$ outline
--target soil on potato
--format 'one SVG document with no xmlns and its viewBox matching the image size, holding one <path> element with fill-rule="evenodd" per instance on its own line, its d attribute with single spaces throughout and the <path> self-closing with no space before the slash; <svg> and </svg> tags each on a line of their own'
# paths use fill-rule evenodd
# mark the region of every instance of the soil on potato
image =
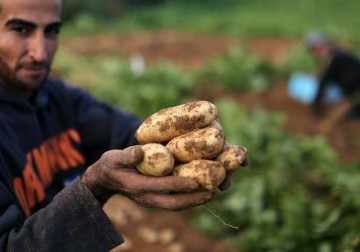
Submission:
<svg viewBox="0 0 360 252">
<path fill-rule="evenodd" d="M 146 32 L 126 34 L 118 33 L 111 33 L 89 36 L 66 38 L 62 40 L 62 47 L 73 52 L 89 55 L 108 53 L 129 57 L 138 54 L 142 54 L 148 64 L 153 64 L 165 60 L 175 63 L 187 69 L 191 69 L 199 66 L 205 61 L 228 50 L 232 47 L 240 45 L 266 60 L 275 60 L 285 54 L 297 42 L 286 39 L 266 37 L 244 40 L 229 37 L 179 33 L 179 32 L 164 31 L 160 32 Z M 120 231 L 125 237 L 126 243 L 113 251 L 137 251 L 141 252 L 176 251 L 204 251 L 225 252 L 237 251 L 229 246 L 226 242 L 214 239 L 194 229 L 188 221 L 191 210 L 176 212 L 165 211 L 143 208 L 122 197 L 114 197 L 106 207 L 106 211 L 110 212 Z M 295 135 L 307 137 L 318 134 L 317 127 L 319 120 L 312 115 L 308 106 L 292 99 L 287 94 L 286 80 L 283 84 L 274 85 L 274 89 L 262 94 L 257 94 L 248 92 L 228 93 L 214 89 L 207 92 L 208 97 L 204 97 L 200 94 L 195 94 L 199 99 L 204 98 L 214 99 L 219 96 L 229 96 L 248 109 L 259 107 L 269 111 L 275 111 L 283 113 L 286 118 L 284 127 Z M 359 160 L 360 146 L 360 121 L 342 122 L 333 130 L 326 135 L 333 147 L 337 152 L 341 160 L 345 163 Z"/>
</svg>

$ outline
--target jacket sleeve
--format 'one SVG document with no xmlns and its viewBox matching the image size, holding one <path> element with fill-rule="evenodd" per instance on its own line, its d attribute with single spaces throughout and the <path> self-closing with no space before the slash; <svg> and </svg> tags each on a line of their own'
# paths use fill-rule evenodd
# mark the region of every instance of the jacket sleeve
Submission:
<svg viewBox="0 0 360 252">
<path fill-rule="evenodd" d="M 9 203 L 12 199 L 6 197 L 6 187 L 3 181 L 0 181 L 1 196 L 0 199 L 0 251 L 23 251 L 32 252 L 51 251 L 55 252 L 78 251 L 92 251 L 97 252 L 108 251 L 121 244 L 123 240 L 120 234 L 116 231 L 108 218 L 102 210 L 97 201 L 80 179 L 76 179 L 73 183 L 61 191 L 48 206 L 29 217 L 22 225 L 22 214 L 18 207 L 13 203 Z"/>
</svg>

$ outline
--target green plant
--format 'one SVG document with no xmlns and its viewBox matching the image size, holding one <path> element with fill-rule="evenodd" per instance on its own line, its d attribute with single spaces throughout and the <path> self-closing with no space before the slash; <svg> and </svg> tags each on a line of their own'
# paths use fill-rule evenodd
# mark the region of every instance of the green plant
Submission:
<svg viewBox="0 0 360 252">
<path fill-rule="evenodd" d="M 226 222 L 239 227 L 239 231 L 224 226 L 212 215 L 200 208 L 194 219 L 197 227 L 218 238 L 226 239 L 235 246 L 245 251 L 357 251 L 360 247 L 360 207 L 359 200 L 357 195 L 360 189 L 360 176 L 358 166 L 341 167 L 337 162 L 337 157 L 323 137 L 300 139 L 291 136 L 282 129 L 282 117 L 278 114 L 267 114 L 259 110 L 255 110 L 250 113 L 246 112 L 233 102 L 222 100 L 217 102 L 220 118 L 229 142 L 242 144 L 248 147 L 250 160 L 250 166 L 239 171 L 233 176 L 231 189 L 227 192 L 219 194 L 217 199 L 207 205 L 211 209 L 217 213 Z"/>
<path fill-rule="evenodd" d="M 360 2 L 356 0 L 343 1 L 340 5 L 337 0 L 300 0 L 296 1 L 280 0 L 267 1 L 261 0 L 244 0 L 240 1 L 230 0 L 211 0 L 195 1 L 173 0 L 169 1 L 153 0 L 149 1 L 137 0 L 106 0 L 102 1 L 94 0 L 81 0 L 75 1 L 65 0 L 64 20 L 76 19 L 79 14 L 90 14 L 96 16 L 99 30 L 117 29 L 134 31 L 134 29 L 141 30 L 145 28 L 158 29 L 172 29 L 206 33 L 230 34 L 243 37 L 258 36 L 277 36 L 299 38 L 303 37 L 309 30 L 314 28 L 322 30 L 333 37 L 342 41 L 348 41 L 355 45 L 360 38 L 357 28 L 360 24 L 357 16 L 360 6 Z M 73 29 L 70 24 L 65 28 Z M 77 29 L 77 33 L 82 31 Z"/>
<path fill-rule="evenodd" d="M 299 44 L 290 49 L 292 50 L 290 50 L 286 55 L 284 55 L 277 66 L 277 72 L 282 75 L 286 76 L 294 72 L 296 72 L 300 71 L 305 72 L 314 73 L 318 68 L 317 64 L 314 58 L 310 53 L 308 49 L 303 44 Z"/>
<path fill-rule="evenodd" d="M 75 85 L 80 85 L 88 90 L 101 100 L 125 109 L 142 117 L 146 117 L 165 107 L 177 105 L 184 102 L 188 93 L 189 93 L 194 85 L 194 81 L 191 75 L 169 63 L 160 63 L 154 66 L 148 67 L 141 73 L 134 72 L 128 60 L 120 57 L 104 55 L 96 56 L 90 58 L 77 55 L 71 55 L 64 51 L 60 51 L 55 63 L 55 71 L 56 75 L 60 75 Z"/>
<path fill-rule="evenodd" d="M 218 85 L 227 90 L 249 90 L 257 92 L 261 92 L 270 88 L 271 84 L 272 70 L 271 65 L 261 60 L 252 54 L 248 53 L 243 48 L 233 48 L 233 49 L 221 56 L 215 58 L 203 66 L 199 71 L 197 75 L 197 83 L 202 84 L 213 84 Z"/>
</svg>

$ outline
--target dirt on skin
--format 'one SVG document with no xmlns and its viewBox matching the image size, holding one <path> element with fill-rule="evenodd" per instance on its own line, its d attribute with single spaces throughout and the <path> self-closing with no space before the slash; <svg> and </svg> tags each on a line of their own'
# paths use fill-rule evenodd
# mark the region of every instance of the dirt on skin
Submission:
<svg viewBox="0 0 360 252">
<path fill-rule="evenodd" d="M 151 64 L 166 60 L 173 62 L 184 68 L 190 69 L 200 66 L 203 62 L 228 50 L 234 46 L 243 46 L 260 57 L 268 60 L 275 61 L 287 53 L 290 48 L 300 41 L 286 39 L 265 37 L 242 41 L 238 38 L 193 34 L 187 34 L 176 32 L 166 31 L 164 32 L 145 32 L 128 34 L 118 33 L 111 33 L 80 37 L 66 38 L 60 43 L 63 48 L 71 52 L 92 55 L 108 53 L 128 57 L 135 55 L 143 55 L 147 64 Z M 224 241 L 214 239 L 192 228 L 189 222 L 190 210 L 176 212 L 155 210 L 144 208 L 122 197 L 118 196 L 113 198 L 106 206 L 106 211 L 111 212 L 111 217 L 120 231 L 125 237 L 126 243 L 113 251 L 157 252 L 161 251 L 178 252 L 234 252 L 238 251 L 231 247 Z M 207 98 L 214 99 L 219 96 L 227 96 L 237 101 L 240 105 L 250 109 L 260 107 L 268 111 L 276 111 L 285 114 L 285 128 L 298 136 L 309 137 L 319 134 L 317 127 L 320 119 L 312 115 L 308 106 L 290 98 L 287 94 L 286 82 L 274 86 L 269 92 L 259 94 L 247 92 L 227 93 L 217 89 L 208 90 L 205 98 L 200 92 L 196 98 L 201 99 Z M 342 161 L 346 163 L 359 160 L 360 148 L 360 120 L 348 122 L 341 122 L 331 131 L 325 134 Z"/>
</svg>

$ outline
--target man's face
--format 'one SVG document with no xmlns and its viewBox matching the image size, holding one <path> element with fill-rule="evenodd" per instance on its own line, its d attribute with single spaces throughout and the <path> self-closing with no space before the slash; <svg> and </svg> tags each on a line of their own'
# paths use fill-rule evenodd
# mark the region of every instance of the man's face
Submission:
<svg viewBox="0 0 360 252">
<path fill-rule="evenodd" d="M 0 0 L 2 7 L 0 14 L 0 83 L 20 96 L 27 98 L 35 91 L 40 88 L 48 76 L 50 71 L 52 61 L 58 46 L 58 35 L 61 24 L 61 0 Z"/>
</svg>

